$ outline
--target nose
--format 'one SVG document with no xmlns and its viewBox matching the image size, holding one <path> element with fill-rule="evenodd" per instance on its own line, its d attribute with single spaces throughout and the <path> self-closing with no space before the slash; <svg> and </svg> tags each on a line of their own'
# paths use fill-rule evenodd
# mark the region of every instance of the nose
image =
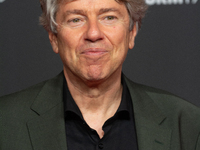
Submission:
<svg viewBox="0 0 200 150">
<path fill-rule="evenodd" d="M 104 35 L 103 37 L 103 31 L 102 33 L 99 23 L 98 25 L 98 20 L 91 20 L 93 21 L 89 21 L 87 27 L 87 29 L 85 33 L 85 40 L 91 42 L 96 42 L 103 39 Z"/>
</svg>

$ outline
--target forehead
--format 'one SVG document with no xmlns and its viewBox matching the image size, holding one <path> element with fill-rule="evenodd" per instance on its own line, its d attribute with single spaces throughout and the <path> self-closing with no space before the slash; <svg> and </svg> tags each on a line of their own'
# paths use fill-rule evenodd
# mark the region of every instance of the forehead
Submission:
<svg viewBox="0 0 200 150">
<path fill-rule="evenodd" d="M 123 7 L 125 6 L 123 2 L 123 0 L 58 0 L 58 3 L 60 8 L 67 7 L 67 5 L 69 6 L 70 4 L 70 9 L 75 9 L 73 8 L 78 7 L 84 9 L 84 6 L 86 6 L 86 9 L 90 9 L 90 8 L 94 7 L 98 8 L 98 6 L 100 7 L 104 6 L 102 7 L 119 7 L 120 9 L 120 6 Z M 72 5 L 73 4 L 75 5 Z"/>
</svg>

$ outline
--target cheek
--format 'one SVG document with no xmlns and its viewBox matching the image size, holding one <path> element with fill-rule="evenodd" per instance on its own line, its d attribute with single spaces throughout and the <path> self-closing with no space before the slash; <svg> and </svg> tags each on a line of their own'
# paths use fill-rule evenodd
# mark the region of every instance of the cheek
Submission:
<svg viewBox="0 0 200 150">
<path fill-rule="evenodd" d="M 112 28 L 113 30 L 114 31 L 110 32 L 110 40 L 114 46 L 113 56 L 115 60 L 119 61 L 120 62 L 124 60 L 126 56 L 128 49 L 128 45 L 129 47 L 128 42 L 129 44 L 128 39 L 128 35 L 127 31 L 123 28 L 115 26 Z"/>
<path fill-rule="evenodd" d="M 71 48 L 75 47 L 78 43 L 80 41 L 81 33 L 80 28 L 79 30 L 75 29 L 71 29 L 67 27 L 63 26 L 60 31 L 59 33 L 60 37 L 60 39 L 65 46 Z"/>
<path fill-rule="evenodd" d="M 72 33 L 67 33 L 60 38 L 62 38 L 62 42 L 64 47 L 63 46 L 64 50 L 66 48 L 71 48 L 69 49 L 73 48 L 72 49 L 75 47 L 77 40 L 76 39 L 76 35 L 75 37 Z"/>
<path fill-rule="evenodd" d="M 112 43 L 113 41 L 114 47 L 115 45 L 117 49 L 120 48 L 120 49 L 124 48 L 124 47 L 126 44 L 127 38 L 126 31 L 125 31 L 122 29 L 118 27 L 113 27 L 113 31 L 112 31 L 110 36 L 112 39 Z"/>
<path fill-rule="evenodd" d="M 60 56 L 61 54 L 65 57 L 69 59 L 75 59 L 76 55 L 76 51 L 78 44 L 80 40 L 79 35 L 74 33 L 75 32 L 69 32 L 63 31 L 62 34 L 61 33 L 59 40 L 60 38 L 59 43 L 59 53 L 61 53 Z"/>
<path fill-rule="evenodd" d="M 74 40 L 67 38 L 67 36 L 62 36 L 58 42 L 59 54 L 63 63 L 63 64 L 68 65 L 66 64 L 71 64 L 75 58 L 75 54 L 73 49 L 74 45 L 73 44 L 75 43 L 71 42 Z"/>
</svg>

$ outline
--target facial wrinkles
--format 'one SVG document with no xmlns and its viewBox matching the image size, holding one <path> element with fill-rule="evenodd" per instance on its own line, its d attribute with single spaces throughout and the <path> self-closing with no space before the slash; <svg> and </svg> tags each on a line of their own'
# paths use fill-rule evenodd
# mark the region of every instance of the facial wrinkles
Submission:
<svg viewBox="0 0 200 150">
<path fill-rule="evenodd" d="M 78 9 L 68 10 L 65 12 L 63 12 L 63 15 L 60 21 L 61 25 L 65 21 L 66 17 L 67 16 L 71 14 L 77 15 L 81 15 L 87 18 L 87 16 L 95 13 L 95 16 L 96 14 L 99 18 L 99 15 L 104 14 L 110 12 L 114 12 L 118 13 L 118 14 L 120 17 L 121 21 L 124 21 L 124 14 L 121 14 L 121 10 L 120 12 L 119 8 L 112 7 L 110 8 L 105 8 L 108 7 L 103 5 L 105 4 L 101 4 L 101 2 L 98 3 L 100 4 L 96 4 L 93 0 L 88 2 L 91 4 L 89 8 L 88 9 L 88 4 L 82 4 L 82 5 L 81 9 Z M 76 0 L 71 0 L 69 1 L 62 5 L 62 6 L 67 5 L 67 3 L 75 1 L 78 1 Z M 119 5 L 124 5 L 124 7 L 126 10 L 127 12 L 127 10 L 124 4 L 123 3 Z M 97 8 L 101 5 L 102 8 L 101 9 Z M 87 6 L 84 6 L 85 5 Z"/>
<path fill-rule="evenodd" d="M 84 51 L 84 49 L 95 48 L 100 48 L 108 50 L 114 48 L 112 47 L 116 45 L 114 44 L 118 45 L 116 44 L 118 43 L 107 44 L 107 42 L 99 41 L 98 42 L 92 43 L 85 43 L 85 42 L 78 45 L 76 49 L 76 53 L 77 51 L 78 53 Z M 103 8 L 99 10 L 99 13 L 102 13 L 112 11 L 119 11 L 113 8 Z M 122 20 L 119 21 L 123 22 L 120 24 L 124 24 L 122 25 L 127 26 L 127 18 L 124 18 L 123 16 Z M 128 36 L 128 32 L 126 30 L 125 32 L 126 36 L 125 36 L 127 41 L 128 38 L 127 37 Z M 106 36 L 106 32 L 102 33 L 105 34 L 105 35 L 110 42 L 112 42 L 112 40 L 109 40 L 109 36 Z M 67 14 L 72 13 L 77 13 L 77 9 L 76 11 L 68 12 L 67 13 Z M 81 11 L 82 12 L 78 11 L 79 14 L 83 14 L 84 12 L 84 14 L 87 12 Z M 87 13 L 88 15 L 90 11 L 94 12 L 91 9 L 90 10 L 89 9 Z M 123 41 L 124 40 L 126 39 L 120 39 L 119 42 Z M 95 9 L 96 6 L 93 6 L 92 9 Z M 120 47 L 116 47 L 115 50 L 116 50 Z M 122 36 L 123 38 L 125 37 L 123 36 Z M 126 28 L 128 27 L 124 27 Z M 123 46 L 125 46 L 124 44 Z"/>
</svg>

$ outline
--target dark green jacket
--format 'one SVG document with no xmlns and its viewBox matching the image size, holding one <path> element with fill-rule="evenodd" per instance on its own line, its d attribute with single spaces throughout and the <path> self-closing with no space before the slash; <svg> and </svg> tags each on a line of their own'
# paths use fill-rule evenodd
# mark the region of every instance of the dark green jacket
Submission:
<svg viewBox="0 0 200 150">
<path fill-rule="evenodd" d="M 50 80 L 41 83 L 23 91 L 0 98 L 0 150 L 67 150 L 67 144 L 65 130 L 64 116 L 62 92 L 63 92 L 63 81 L 64 77 L 62 73 L 60 75 Z M 166 92 L 145 86 L 134 83 L 126 78 L 127 84 L 131 94 L 133 104 L 139 150 L 200 150 L 200 140 L 199 136 L 200 132 L 200 112 L 199 108 L 173 95 Z"/>
</svg>

